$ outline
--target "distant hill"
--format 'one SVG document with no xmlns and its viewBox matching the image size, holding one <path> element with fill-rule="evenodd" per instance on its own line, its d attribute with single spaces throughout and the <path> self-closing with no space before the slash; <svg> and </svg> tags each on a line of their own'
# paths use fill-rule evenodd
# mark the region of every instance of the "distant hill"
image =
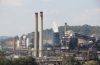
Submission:
<svg viewBox="0 0 100 65">
<path fill-rule="evenodd" d="M 71 30 L 77 33 L 88 35 L 95 34 L 100 35 L 100 26 L 92 26 L 85 24 L 81 26 L 68 26 L 67 29 L 70 30 Z M 64 26 L 60 26 L 59 29 L 60 32 L 64 32 Z"/>
<path fill-rule="evenodd" d="M 0 36 L 0 41 L 3 40 L 8 39 L 6 38 L 10 38 L 7 36 Z"/>
</svg>

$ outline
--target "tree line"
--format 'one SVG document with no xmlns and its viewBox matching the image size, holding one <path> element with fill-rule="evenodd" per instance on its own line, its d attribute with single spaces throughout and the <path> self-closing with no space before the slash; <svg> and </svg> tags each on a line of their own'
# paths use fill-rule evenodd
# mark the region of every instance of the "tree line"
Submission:
<svg viewBox="0 0 100 65">
<path fill-rule="evenodd" d="M 38 64 L 34 58 L 30 57 L 25 57 L 23 58 L 19 58 L 13 59 L 11 60 L 10 58 L 10 60 L 6 58 L 0 58 L 0 65 L 38 65 Z"/>
<path fill-rule="evenodd" d="M 66 56 L 68 57 L 64 56 L 63 58 L 62 65 L 100 65 L 100 61 L 98 60 L 90 60 L 80 61 L 75 59 L 75 57 L 71 56 Z"/>
</svg>

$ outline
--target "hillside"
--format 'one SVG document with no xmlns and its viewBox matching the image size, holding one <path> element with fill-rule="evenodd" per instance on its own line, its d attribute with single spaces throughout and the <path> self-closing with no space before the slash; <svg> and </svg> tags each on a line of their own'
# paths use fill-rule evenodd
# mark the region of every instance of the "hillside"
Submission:
<svg viewBox="0 0 100 65">
<path fill-rule="evenodd" d="M 100 35 L 100 26 L 92 26 L 85 24 L 86 25 L 78 26 L 68 26 L 67 28 L 68 30 L 72 30 L 77 33 L 89 35 L 94 34 Z M 60 26 L 59 28 L 59 32 L 60 31 L 64 32 L 64 26 Z"/>
<path fill-rule="evenodd" d="M 0 41 L 3 40 L 8 39 L 6 38 L 10 38 L 7 36 L 0 36 Z"/>
</svg>

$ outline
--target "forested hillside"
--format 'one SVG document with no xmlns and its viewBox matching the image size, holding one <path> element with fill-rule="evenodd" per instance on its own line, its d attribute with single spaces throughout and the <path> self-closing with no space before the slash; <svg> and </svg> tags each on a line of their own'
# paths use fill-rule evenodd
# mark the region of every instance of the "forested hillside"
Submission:
<svg viewBox="0 0 100 65">
<path fill-rule="evenodd" d="M 100 26 L 92 26 L 85 24 L 86 25 L 78 26 L 68 26 L 67 29 L 70 30 L 71 30 L 77 33 L 89 35 L 94 34 L 100 35 Z M 64 32 L 64 26 L 60 26 L 59 29 L 60 32 Z"/>
</svg>

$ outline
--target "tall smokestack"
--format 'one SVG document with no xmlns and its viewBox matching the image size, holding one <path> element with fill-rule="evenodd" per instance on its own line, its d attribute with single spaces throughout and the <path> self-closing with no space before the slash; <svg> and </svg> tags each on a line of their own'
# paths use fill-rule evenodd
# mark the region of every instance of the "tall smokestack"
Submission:
<svg viewBox="0 0 100 65">
<path fill-rule="evenodd" d="M 13 54 L 15 54 L 15 39 L 13 39 Z"/>
<path fill-rule="evenodd" d="M 65 23 L 65 33 L 67 30 L 67 23 Z"/>
<path fill-rule="evenodd" d="M 13 41 L 13 53 L 15 56 L 16 52 L 16 38 L 14 36 Z"/>
<path fill-rule="evenodd" d="M 42 46 L 43 48 L 43 12 L 40 12 L 40 34 L 39 38 L 40 36 L 39 43 L 39 57 L 42 57 L 43 55 L 42 50 L 43 50 Z"/>
<path fill-rule="evenodd" d="M 65 37 L 67 33 L 67 23 L 65 23 Z"/>
<path fill-rule="evenodd" d="M 38 13 L 35 13 L 35 31 L 34 44 L 34 56 L 37 57 L 38 57 L 38 39 L 39 41 L 38 34 Z"/>
</svg>

